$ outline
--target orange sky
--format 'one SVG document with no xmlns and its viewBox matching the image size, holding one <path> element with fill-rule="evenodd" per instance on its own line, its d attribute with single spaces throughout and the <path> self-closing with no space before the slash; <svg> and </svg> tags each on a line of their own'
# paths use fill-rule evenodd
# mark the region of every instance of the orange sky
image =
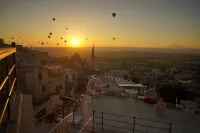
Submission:
<svg viewBox="0 0 200 133">
<path fill-rule="evenodd" d="M 92 46 L 93 43 L 98 47 L 156 47 L 166 47 L 174 44 L 189 48 L 200 48 L 200 32 L 199 25 L 200 23 L 199 18 L 200 10 L 198 9 L 199 1 L 197 0 L 175 0 L 177 1 L 171 0 L 165 1 L 153 0 L 149 1 L 133 0 L 119 1 L 121 0 L 72 0 L 45 0 L 41 2 L 41 0 L 10 0 L 8 1 L 3 1 L 0 7 L 0 32 L 0 37 L 4 39 L 7 43 L 13 40 L 10 38 L 14 37 L 14 41 L 16 41 L 20 44 L 36 46 L 41 46 L 40 42 L 44 42 L 44 47 L 52 47 L 59 43 L 59 46 L 72 46 L 72 38 L 76 38 L 79 40 L 80 46 Z M 51 39 L 48 39 L 49 32 L 53 33 Z M 117 14 L 115 18 L 111 17 L 113 12 Z M 67 44 L 63 43 L 65 39 L 69 42 Z M 56 21 L 51 20 L 55 17 Z M 60 40 L 62 36 L 64 40 Z M 114 41 L 113 38 L 117 38 Z"/>
</svg>

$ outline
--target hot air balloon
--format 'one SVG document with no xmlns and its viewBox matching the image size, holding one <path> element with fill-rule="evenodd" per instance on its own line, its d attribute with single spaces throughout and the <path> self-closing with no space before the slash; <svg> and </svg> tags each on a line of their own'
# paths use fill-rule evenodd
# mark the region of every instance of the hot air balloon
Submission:
<svg viewBox="0 0 200 133">
<path fill-rule="evenodd" d="M 112 13 L 112 16 L 115 17 L 116 15 L 116 13 Z"/>
<path fill-rule="evenodd" d="M 54 21 L 55 21 L 55 18 L 51 19 Z"/>
<path fill-rule="evenodd" d="M 40 43 L 39 41 L 38 43 Z"/>
<path fill-rule="evenodd" d="M 13 36 L 12 39 L 14 39 Z"/>
<path fill-rule="evenodd" d="M 65 29 L 68 30 L 68 28 Z"/>
<path fill-rule="evenodd" d="M 65 40 L 64 42 L 66 43 L 68 41 Z"/>
<path fill-rule="evenodd" d="M 59 45 L 59 43 L 56 44 Z"/>
<path fill-rule="evenodd" d="M 45 42 L 40 43 L 43 45 L 44 43 Z"/>
<path fill-rule="evenodd" d="M 51 37 L 52 33 L 52 32 L 50 32 L 49 34 Z"/>
<path fill-rule="evenodd" d="M 63 39 L 62 36 L 61 39 Z"/>
<path fill-rule="evenodd" d="M 115 40 L 115 38 L 112 39 Z"/>
<path fill-rule="evenodd" d="M 49 40 L 51 36 L 48 36 Z"/>
<path fill-rule="evenodd" d="M 19 37 L 18 37 L 19 39 L 21 38 Z"/>
</svg>

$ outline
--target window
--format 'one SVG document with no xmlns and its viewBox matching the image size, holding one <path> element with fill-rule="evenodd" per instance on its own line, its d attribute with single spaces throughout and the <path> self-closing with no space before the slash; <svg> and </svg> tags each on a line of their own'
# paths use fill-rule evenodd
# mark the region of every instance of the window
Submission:
<svg viewBox="0 0 200 133">
<path fill-rule="evenodd" d="M 42 78 L 42 73 L 39 73 L 38 76 L 38 78 L 41 82 Z"/>
<path fill-rule="evenodd" d="M 46 89 L 45 86 L 42 86 L 42 92 L 45 92 Z"/>
</svg>

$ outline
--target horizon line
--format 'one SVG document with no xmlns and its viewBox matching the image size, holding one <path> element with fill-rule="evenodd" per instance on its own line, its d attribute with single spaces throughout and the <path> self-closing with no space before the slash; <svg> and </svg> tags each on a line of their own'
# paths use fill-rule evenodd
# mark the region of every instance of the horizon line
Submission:
<svg viewBox="0 0 200 133">
<path fill-rule="evenodd" d="M 162 47 L 127 47 L 113 46 L 107 47 L 106 45 L 105 47 L 101 46 L 95 46 L 95 48 L 139 48 L 143 49 L 147 48 L 152 49 L 171 49 L 182 50 L 186 50 L 186 49 L 190 50 L 188 49 L 193 50 L 200 50 L 200 48 L 184 48 L 186 47 L 180 48 L 176 48 Z M 67 46 L 69 47 L 63 46 L 58 47 L 56 46 L 47 46 L 49 47 L 41 46 L 43 47 L 39 46 L 32 46 L 33 49 L 33 47 L 36 48 L 72 48 L 76 49 L 87 48 L 92 48 L 92 46 L 90 47 L 91 46 L 79 47 L 71 47 Z M 23 45 L 22 45 L 24 47 L 28 47 Z"/>
</svg>

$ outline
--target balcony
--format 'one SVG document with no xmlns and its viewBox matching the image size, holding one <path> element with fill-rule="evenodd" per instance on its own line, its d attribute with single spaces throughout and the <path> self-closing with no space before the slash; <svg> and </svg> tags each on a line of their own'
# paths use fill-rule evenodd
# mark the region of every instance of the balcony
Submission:
<svg viewBox="0 0 200 133">
<path fill-rule="evenodd" d="M 15 55 L 16 51 L 15 47 L 15 43 L 12 43 L 12 47 L 4 48 L 0 48 L 0 132 L 3 133 L 18 133 L 20 132 L 21 112 L 22 95 L 18 90 L 17 88 L 16 69 Z"/>
</svg>

